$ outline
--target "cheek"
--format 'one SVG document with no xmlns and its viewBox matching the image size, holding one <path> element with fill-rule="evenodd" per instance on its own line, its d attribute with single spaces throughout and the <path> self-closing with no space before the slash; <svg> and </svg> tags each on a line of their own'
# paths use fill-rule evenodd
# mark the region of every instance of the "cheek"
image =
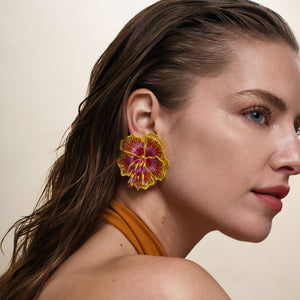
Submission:
<svg viewBox="0 0 300 300">
<path fill-rule="evenodd" d="M 183 123 L 183 125 L 179 123 L 177 129 L 174 133 L 175 139 L 171 142 L 170 161 L 170 176 L 176 183 L 187 187 L 193 193 L 199 193 L 203 194 L 203 189 L 212 193 L 232 193 L 232 188 L 237 185 L 247 185 L 259 167 L 259 164 L 263 165 L 258 143 L 255 138 L 244 132 L 243 127 L 239 121 L 226 116 L 225 114 L 220 113 L 220 115 L 214 115 L 214 122 L 210 122 L 211 118 L 207 115 L 202 118 L 203 122 L 199 122 L 199 115 L 197 119 L 191 118 Z"/>
</svg>

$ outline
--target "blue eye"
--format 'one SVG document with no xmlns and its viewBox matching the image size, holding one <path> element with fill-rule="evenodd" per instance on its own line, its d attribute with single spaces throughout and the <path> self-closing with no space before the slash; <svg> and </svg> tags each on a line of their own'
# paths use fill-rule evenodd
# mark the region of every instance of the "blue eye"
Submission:
<svg viewBox="0 0 300 300">
<path fill-rule="evenodd" d="M 243 111 L 243 115 L 245 116 L 251 121 L 259 125 L 269 125 L 269 124 L 272 119 L 272 113 L 271 109 L 265 106 L 259 105 L 260 106 L 255 106 L 248 108 Z"/>
<path fill-rule="evenodd" d="M 265 117 L 263 113 L 258 111 L 253 111 L 251 112 L 250 112 L 247 114 L 251 120 L 252 120 L 258 123 L 264 123 L 266 122 Z"/>
</svg>

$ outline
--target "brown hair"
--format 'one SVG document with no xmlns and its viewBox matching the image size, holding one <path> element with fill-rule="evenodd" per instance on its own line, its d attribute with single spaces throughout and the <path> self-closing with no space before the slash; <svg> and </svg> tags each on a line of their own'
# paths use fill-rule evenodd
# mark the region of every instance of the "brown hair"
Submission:
<svg viewBox="0 0 300 300">
<path fill-rule="evenodd" d="M 230 63 L 234 53 L 230 46 L 230 41 L 242 37 L 273 41 L 283 41 L 298 53 L 298 45 L 289 27 L 279 15 L 261 5 L 245 0 L 163 0 L 143 10 L 127 24 L 96 63 L 92 71 L 87 98 L 80 105 L 78 115 L 72 125 L 64 144 L 64 152 L 53 165 L 46 186 L 37 206 L 32 214 L 17 221 L 12 227 L 15 233 L 14 249 L 10 267 L 0 278 L 0 299 L 32 299 L 55 270 L 91 236 L 100 220 L 101 214 L 112 198 L 120 179 L 119 171 L 115 163 L 119 153 L 119 141 L 126 136 L 128 131 L 125 117 L 125 104 L 130 93 L 139 87 L 147 88 L 154 92 L 161 104 L 168 109 L 178 109 L 183 105 L 195 75 L 210 76 L 221 72 Z"/>
</svg>

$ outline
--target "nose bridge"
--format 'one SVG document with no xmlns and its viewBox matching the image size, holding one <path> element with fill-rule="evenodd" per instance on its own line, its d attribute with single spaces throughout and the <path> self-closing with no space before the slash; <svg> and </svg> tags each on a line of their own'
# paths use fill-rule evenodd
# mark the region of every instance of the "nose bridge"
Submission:
<svg viewBox="0 0 300 300">
<path fill-rule="evenodd" d="M 284 170 L 291 175 L 300 173 L 300 142 L 299 137 L 293 128 L 289 128 L 281 131 L 279 137 L 276 142 L 276 149 L 273 155 L 273 163 L 274 163 L 273 167 L 276 169 Z"/>
</svg>

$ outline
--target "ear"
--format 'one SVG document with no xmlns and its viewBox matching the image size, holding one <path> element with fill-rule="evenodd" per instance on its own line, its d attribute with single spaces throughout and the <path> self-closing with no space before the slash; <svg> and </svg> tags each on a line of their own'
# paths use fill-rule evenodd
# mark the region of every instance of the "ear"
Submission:
<svg viewBox="0 0 300 300">
<path fill-rule="evenodd" d="M 151 132 L 156 133 L 155 128 L 155 123 L 159 114 L 160 106 L 158 101 L 156 97 L 150 90 L 142 88 L 143 89 L 138 89 L 131 93 L 127 101 L 126 112 L 128 127 L 130 133 L 140 137 Z"/>
</svg>

